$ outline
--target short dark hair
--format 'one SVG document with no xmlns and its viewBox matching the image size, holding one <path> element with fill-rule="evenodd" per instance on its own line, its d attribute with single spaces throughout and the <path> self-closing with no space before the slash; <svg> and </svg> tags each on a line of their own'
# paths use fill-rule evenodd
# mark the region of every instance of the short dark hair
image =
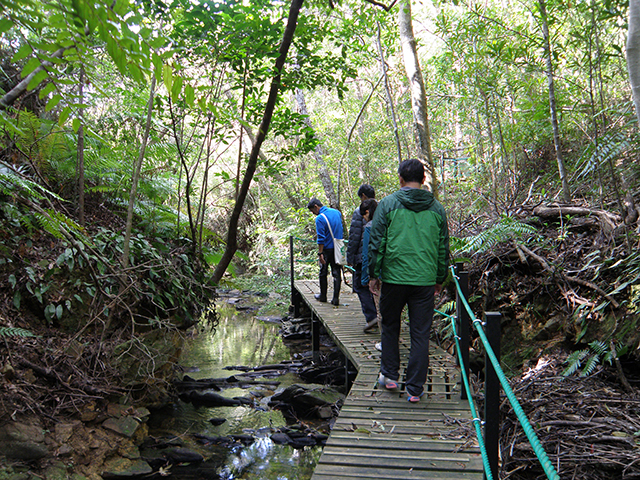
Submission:
<svg viewBox="0 0 640 480">
<path fill-rule="evenodd" d="M 320 200 L 315 197 L 312 197 L 308 203 L 307 207 L 310 211 L 314 206 L 318 205 L 316 206 L 322 207 L 323 205 L 320 201 Z"/>
<path fill-rule="evenodd" d="M 377 207 L 378 203 L 375 199 L 371 198 L 369 198 L 361 203 L 359 210 L 360 214 L 363 215 L 368 211 L 369 211 L 369 220 L 372 220 L 374 214 Z"/>
<path fill-rule="evenodd" d="M 364 194 L 365 195 L 370 199 L 375 198 L 375 192 L 374 187 L 368 184 L 362 184 L 359 188 L 357 192 L 357 196 L 360 197 Z"/>
<path fill-rule="evenodd" d="M 422 183 L 424 179 L 425 175 L 425 171 L 423 163 L 417 159 L 409 159 L 400 163 L 398 170 L 398 173 L 402 178 L 405 182 L 418 182 Z"/>
</svg>

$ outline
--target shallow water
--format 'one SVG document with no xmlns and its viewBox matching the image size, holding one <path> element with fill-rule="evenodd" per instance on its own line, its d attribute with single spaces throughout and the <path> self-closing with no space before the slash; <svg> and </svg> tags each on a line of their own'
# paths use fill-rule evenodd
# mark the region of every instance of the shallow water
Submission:
<svg viewBox="0 0 640 480">
<path fill-rule="evenodd" d="M 280 412 L 262 405 L 258 408 L 246 406 L 230 407 L 195 407 L 191 404 L 179 401 L 173 407 L 154 414 L 149 423 L 151 436 L 177 435 L 185 439 L 196 433 L 211 436 L 220 436 L 250 433 L 257 440 L 249 447 L 211 447 L 211 455 L 226 457 L 219 472 L 222 479 L 308 480 L 322 451 L 321 447 L 306 447 L 302 449 L 295 449 L 287 445 L 275 445 L 268 436 L 268 429 L 286 426 L 286 421 Z M 189 341 L 180 361 L 181 365 L 192 371 L 185 374 L 195 379 L 225 378 L 242 371 L 223 368 L 229 366 L 255 366 L 273 364 L 292 359 L 289 348 L 283 344 L 279 331 L 280 325 L 258 321 L 253 313 L 239 312 L 232 306 L 223 303 L 218 307 L 219 325 L 214 335 L 207 333 L 198 335 Z M 249 389 L 234 388 L 217 392 L 227 397 L 243 397 L 253 393 L 261 397 L 268 397 L 274 393 L 275 389 L 295 383 L 304 384 L 294 373 L 280 377 L 265 380 L 281 382 L 279 386 L 256 386 Z M 218 426 L 211 425 L 211 418 L 225 418 L 226 422 Z"/>
</svg>

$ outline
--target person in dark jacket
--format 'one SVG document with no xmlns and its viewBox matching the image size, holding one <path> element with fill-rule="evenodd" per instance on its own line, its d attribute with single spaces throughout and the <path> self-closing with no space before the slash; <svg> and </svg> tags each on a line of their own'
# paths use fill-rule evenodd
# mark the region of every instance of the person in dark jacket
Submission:
<svg viewBox="0 0 640 480">
<path fill-rule="evenodd" d="M 353 279 L 353 290 L 358 296 L 365 319 L 364 331 L 367 332 L 377 326 L 377 312 L 373 296 L 367 285 L 361 284 L 362 274 L 362 243 L 364 228 L 363 217 L 360 212 L 360 206 L 358 206 L 353 213 L 349 230 L 349 234 L 347 250 L 347 263 L 354 268 Z M 363 203 L 366 200 L 375 198 L 375 189 L 370 185 L 364 184 L 359 187 L 357 194 Z"/>
<path fill-rule="evenodd" d="M 448 272 L 449 250 L 449 235 L 445 210 L 429 191 L 421 189 L 425 179 L 424 165 L 417 158 L 401 162 L 398 172 L 401 189 L 381 200 L 376 210 L 371 229 L 368 253 L 370 288 L 373 292 L 381 287 L 380 310 L 382 321 L 382 349 L 379 382 L 381 387 L 392 390 L 398 388 L 400 363 L 399 348 L 399 338 L 402 310 L 406 304 L 408 308 L 411 343 L 409 360 L 406 368 L 405 387 L 409 402 L 418 402 L 424 391 L 429 362 L 429 339 L 434 307 L 434 296 L 439 293 Z"/>
<path fill-rule="evenodd" d="M 336 306 L 339 306 L 339 296 L 341 284 L 341 277 L 342 267 L 335 262 L 334 249 L 334 243 L 333 239 L 343 239 L 343 235 L 342 214 L 338 210 L 324 206 L 318 199 L 314 197 L 308 203 L 307 208 L 316 216 L 315 223 L 317 236 L 318 252 L 320 267 L 319 277 L 320 293 L 315 295 L 316 300 L 323 302 L 327 302 L 327 296 L 328 284 L 327 280 L 328 272 L 328 267 L 330 266 L 333 279 L 333 297 L 330 303 Z"/>
</svg>

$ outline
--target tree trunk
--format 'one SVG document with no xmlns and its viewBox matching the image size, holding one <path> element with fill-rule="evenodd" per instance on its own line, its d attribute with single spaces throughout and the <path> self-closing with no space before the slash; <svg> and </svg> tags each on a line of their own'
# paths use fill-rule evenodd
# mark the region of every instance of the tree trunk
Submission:
<svg viewBox="0 0 640 480">
<path fill-rule="evenodd" d="M 569 187 L 565 166 L 561 149 L 559 127 L 556 104 L 554 81 L 554 76 L 550 43 L 550 39 L 545 0 L 539 0 L 539 4 L 541 16 L 546 67 L 546 72 L 548 84 L 550 111 L 553 130 L 554 144 L 558 166 L 560 179 L 562 184 L 562 190 L 563 200 L 568 203 L 571 201 L 571 193 Z"/>
<path fill-rule="evenodd" d="M 77 184 L 78 212 L 78 220 L 80 225 L 85 226 L 85 181 L 84 158 L 84 111 L 84 107 L 79 107 L 79 114 L 80 124 L 78 129 L 77 162 Z M 78 91 L 79 103 L 82 106 L 84 102 L 83 92 L 84 82 L 84 66 L 81 66 L 79 80 L 79 87 Z"/>
<path fill-rule="evenodd" d="M 632 93 L 636 116 L 640 126 L 640 0 L 629 0 L 628 37 L 627 35 L 626 52 L 627 66 Z"/>
<path fill-rule="evenodd" d="M 305 123 L 314 133 L 314 137 L 318 141 L 314 153 L 315 160 L 318 165 L 318 173 L 326 195 L 330 207 L 337 209 L 339 208 L 339 202 L 329 173 L 324 158 L 325 154 L 322 145 L 316 136 L 315 131 L 312 126 L 306 104 L 304 93 L 302 90 L 297 88 L 295 94 L 297 104 L 299 113 L 305 116 Z"/>
<path fill-rule="evenodd" d="M 425 87 L 422 72 L 419 64 L 411 17 L 411 0 L 404 0 L 400 3 L 398 19 L 399 36 L 402 44 L 403 58 L 406 72 L 410 86 L 412 102 L 412 107 L 416 132 L 421 160 L 426 161 L 430 177 L 430 185 L 432 193 L 437 197 L 438 193 L 438 180 L 432 155 L 429 128 Z"/>
<path fill-rule="evenodd" d="M 216 284 L 221 280 L 237 249 L 237 233 L 239 218 L 242 212 L 244 203 L 256 169 L 261 146 L 267 134 L 271 121 L 281 82 L 281 73 L 295 32 L 298 16 L 304 0 L 292 0 L 287 23 L 279 50 L 279 55 L 275 63 L 275 75 L 271 83 L 269 95 L 261 123 L 249 158 L 241 187 L 230 220 L 225 251 L 213 274 L 211 281 Z"/>
<path fill-rule="evenodd" d="M 391 93 L 387 74 L 388 66 L 385 60 L 381 39 L 381 30 L 380 23 L 377 21 L 377 36 L 376 40 L 380 63 L 381 69 L 381 74 L 383 75 L 385 87 L 385 97 L 388 110 L 388 114 L 392 122 L 394 138 L 396 145 L 398 157 L 398 163 L 402 162 L 402 151 L 400 142 L 399 133 L 396 117 L 393 99 Z"/>
<path fill-rule="evenodd" d="M 141 168 L 143 162 L 149 135 L 153 109 L 153 103 L 156 81 L 155 75 L 152 73 L 149 99 L 147 109 L 147 118 L 144 132 L 140 147 L 139 156 L 133 172 L 132 182 L 128 207 L 124 245 L 122 257 L 121 261 L 123 268 L 127 268 L 129 260 L 130 242 L 133 218 L 133 210 Z"/>
</svg>

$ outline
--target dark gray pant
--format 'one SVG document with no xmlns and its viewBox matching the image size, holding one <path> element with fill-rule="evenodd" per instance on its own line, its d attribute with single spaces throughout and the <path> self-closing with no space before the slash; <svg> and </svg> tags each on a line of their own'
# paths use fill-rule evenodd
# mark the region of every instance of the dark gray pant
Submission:
<svg viewBox="0 0 640 480">
<path fill-rule="evenodd" d="M 401 326 L 401 315 L 404 305 L 408 305 L 409 323 L 411 343 L 409 360 L 406 371 L 405 388 L 408 394 L 417 396 L 422 394 L 427 377 L 429 362 L 429 340 L 434 308 L 434 286 L 417 286 L 383 283 L 381 293 L 380 307 L 382 319 L 382 336 L 381 373 L 386 377 L 398 381 L 399 377 L 400 358 L 399 351 L 399 337 Z"/>
<path fill-rule="evenodd" d="M 353 275 L 353 290 L 358 295 L 361 305 L 362 311 L 365 317 L 365 321 L 369 323 L 377 318 L 377 311 L 373 295 L 367 286 L 362 285 L 361 281 L 362 279 L 362 264 L 357 264 L 355 267 L 355 272 Z"/>
<path fill-rule="evenodd" d="M 331 272 L 333 279 L 333 300 L 337 303 L 339 296 L 341 281 L 341 266 L 335 263 L 334 249 L 323 249 L 323 255 L 326 263 L 321 265 L 319 273 L 320 294 L 325 302 L 327 298 L 327 279 L 329 266 L 331 268 Z"/>
</svg>

